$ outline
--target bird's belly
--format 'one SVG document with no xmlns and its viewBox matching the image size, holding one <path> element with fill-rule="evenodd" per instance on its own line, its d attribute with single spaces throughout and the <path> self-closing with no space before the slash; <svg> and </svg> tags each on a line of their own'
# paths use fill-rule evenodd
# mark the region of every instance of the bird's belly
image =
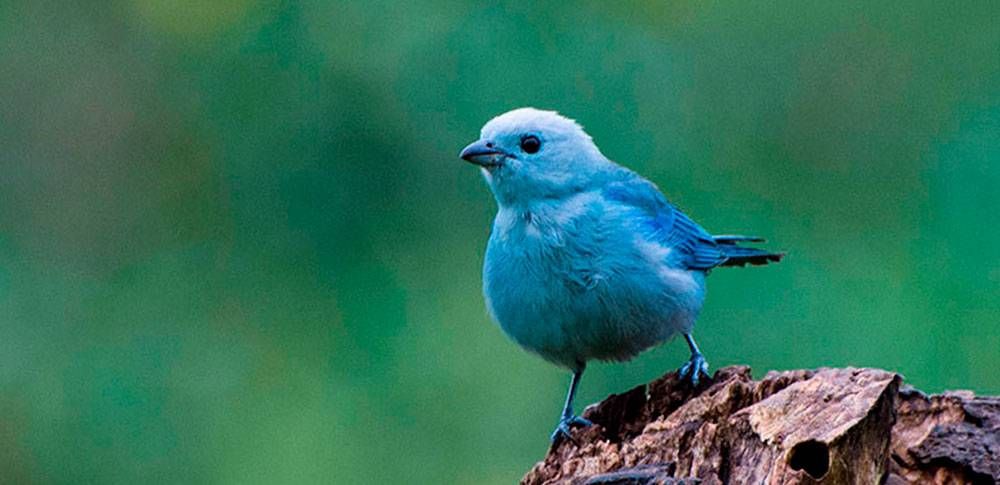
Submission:
<svg viewBox="0 0 1000 485">
<path fill-rule="evenodd" d="M 516 253 L 491 244 L 484 269 L 484 289 L 490 313 L 505 333 L 520 345 L 550 361 L 571 368 L 592 359 L 609 360 L 627 360 L 645 349 L 662 342 L 677 332 L 689 330 L 700 307 L 701 278 L 698 274 L 691 296 L 667 284 L 654 268 L 644 265 L 619 264 L 596 255 L 586 258 L 574 254 L 572 244 L 559 247 L 533 248 L 520 245 Z"/>
</svg>

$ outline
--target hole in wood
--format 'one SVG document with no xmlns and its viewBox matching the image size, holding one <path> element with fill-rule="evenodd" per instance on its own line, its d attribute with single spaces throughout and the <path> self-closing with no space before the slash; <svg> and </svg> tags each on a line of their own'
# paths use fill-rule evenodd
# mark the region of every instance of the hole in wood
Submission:
<svg viewBox="0 0 1000 485">
<path fill-rule="evenodd" d="M 793 447 L 789 455 L 789 466 L 794 470 L 803 470 L 814 479 L 820 479 L 829 471 L 829 450 L 826 444 L 815 440 L 809 440 L 797 444 Z"/>
</svg>

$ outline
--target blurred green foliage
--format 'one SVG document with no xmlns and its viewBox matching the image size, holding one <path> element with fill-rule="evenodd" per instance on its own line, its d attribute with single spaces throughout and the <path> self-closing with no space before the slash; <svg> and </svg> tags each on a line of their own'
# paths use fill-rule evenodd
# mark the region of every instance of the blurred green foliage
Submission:
<svg viewBox="0 0 1000 485">
<path fill-rule="evenodd" d="M 1000 394 L 1000 216 L 1000 9 L 997 2 L 582 2 L 350 2 L 261 0 L 73 2 L 6 0 L 0 11 L 0 477 L 19 483 L 511 483 L 543 454 L 569 377 L 509 343 L 486 316 L 480 290 L 480 265 L 495 206 L 478 173 L 455 156 L 491 116 L 523 104 L 558 110 L 583 122 L 606 154 L 652 178 L 678 204 L 712 231 L 761 234 L 790 255 L 780 266 L 714 272 L 697 336 L 713 367 L 740 363 L 758 370 L 847 365 L 892 368 L 928 392 L 958 387 Z M 580 404 L 629 388 L 676 367 L 687 357 L 677 341 L 623 365 L 593 365 L 584 379 Z"/>
</svg>

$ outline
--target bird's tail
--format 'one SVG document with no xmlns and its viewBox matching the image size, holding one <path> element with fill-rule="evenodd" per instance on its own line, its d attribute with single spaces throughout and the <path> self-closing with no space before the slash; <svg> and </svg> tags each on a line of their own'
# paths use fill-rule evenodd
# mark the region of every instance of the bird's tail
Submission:
<svg viewBox="0 0 1000 485">
<path fill-rule="evenodd" d="M 739 243 L 747 242 L 754 243 L 764 242 L 764 239 L 758 237 L 735 235 L 718 235 L 713 238 L 727 258 L 720 266 L 745 266 L 746 264 L 757 265 L 763 265 L 773 262 L 779 262 L 784 257 L 784 253 L 777 253 L 761 249 L 739 246 Z"/>
</svg>

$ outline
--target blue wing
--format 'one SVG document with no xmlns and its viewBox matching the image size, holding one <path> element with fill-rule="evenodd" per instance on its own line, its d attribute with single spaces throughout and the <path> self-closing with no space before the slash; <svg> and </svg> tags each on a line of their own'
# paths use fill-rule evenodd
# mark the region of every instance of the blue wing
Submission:
<svg viewBox="0 0 1000 485">
<path fill-rule="evenodd" d="M 722 264 L 727 260 L 726 254 L 712 236 L 683 213 L 670 204 L 654 184 L 629 171 L 621 179 L 607 184 L 602 192 L 606 199 L 619 202 L 637 208 L 646 216 L 642 223 L 643 229 L 647 231 L 649 239 L 670 248 L 669 262 L 681 268 L 706 271 Z"/>
</svg>

